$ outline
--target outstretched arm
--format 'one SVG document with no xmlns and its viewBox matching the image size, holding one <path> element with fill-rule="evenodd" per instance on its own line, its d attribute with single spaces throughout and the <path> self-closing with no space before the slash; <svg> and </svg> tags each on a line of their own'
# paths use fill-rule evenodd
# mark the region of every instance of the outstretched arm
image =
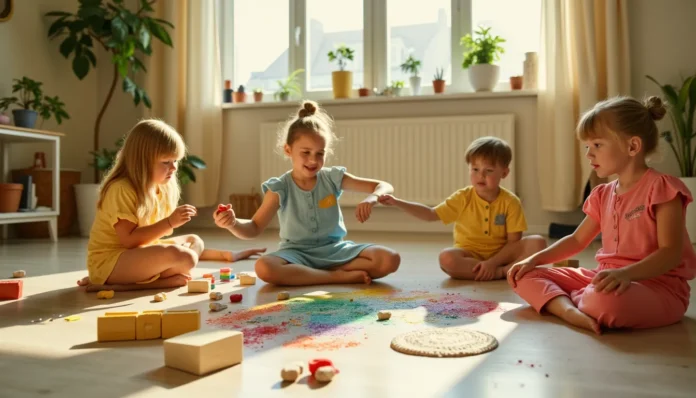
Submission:
<svg viewBox="0 0 696 398">
<path fill-rule="evenodd" d="M 371 214 L 371 209 L 378 202 L 378 198 L 382 195 L 393 193 L 393 186 L 386 182 L 378 180 L 358 177 L 346 172 L 344 175 L 342 182 L 342 189 L 349 191 L 361 192 L 370 194 L 356 207 L 356 217 L 361 223 L 367 221 Z"/>
<path fill-rule="evenodd" d="M 390 195 L 382 195 L 379 199 L 380 203 L 387 206 L 394 206 L 419 219 L 425 221 L 440 221 L 439 217 L 433 208 L 419 203 L 402 200 Z"/>
<path fill-rule="evenodd" d="M 254 215 L 251 220 L 247 219 L 236 219 L 233 209 L 214 213 L 215 224 L 220 227 L 228 230 L 238 238 L 246 240 L 253 239 L 263 232 L 276 213 L 279 207 L 279 198 L 278 194 L 271 191 L 267 191 L 261 205 Z"/>
</svg>

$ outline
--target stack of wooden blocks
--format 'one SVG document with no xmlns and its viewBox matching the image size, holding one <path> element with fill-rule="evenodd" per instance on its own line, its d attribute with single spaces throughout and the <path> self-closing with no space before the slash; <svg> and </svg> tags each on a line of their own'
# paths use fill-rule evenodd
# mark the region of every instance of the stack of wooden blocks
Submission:
<svg viewBox="0 0 696 398">
<path fill-rule="evenodd" d="M 98 318 L 97 325 L 98 342 L 158 339 L 166 339 L 200 329 L 200 312 L 195 310 L 171 311 L 157 310 L 139 312 L 108 312 Z"/>
</svg>

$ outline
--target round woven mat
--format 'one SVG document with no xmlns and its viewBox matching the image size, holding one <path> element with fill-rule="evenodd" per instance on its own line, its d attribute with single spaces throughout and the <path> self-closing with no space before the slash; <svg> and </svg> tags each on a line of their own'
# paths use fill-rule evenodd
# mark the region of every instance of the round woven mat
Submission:
<svg viewBox="0 0 696 398">
<path fill-rule="evenodd" d="M 391 343 L 391 348 L 399 352 L 411 355 L 433 357 L 459 357 L 476 355 L 491 351 L 498 347 L 498 342 L 496 338 L 489 334 L 481 332 L 468 330 L 462 327 L 454 327 L 450 328 L 444 328 L 420 330 L 403 334 L 394 338 Z"/>
</svg>

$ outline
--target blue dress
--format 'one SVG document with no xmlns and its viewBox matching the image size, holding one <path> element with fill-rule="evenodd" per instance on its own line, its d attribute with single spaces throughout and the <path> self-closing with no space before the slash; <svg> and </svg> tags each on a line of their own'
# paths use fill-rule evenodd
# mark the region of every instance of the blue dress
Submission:
<svg viewBox="0 0 696 398">
<path fill-rule="evenodd" d="M 316 184 L 312 190 L 306 191 L 297 186 L 289 171 L 279 177 L 272 177 L 261 185 L 264 194 L 269 190 L 278 194 L 280 204 L 278 214 L 281 240 L 278 251 L 267 254 L 281 258 L 293 264 L 299 264 L 318 269 L 327 269 L 347 263 L 359 256 L 362 251 L 374 244 L 359 244 L 344 239 L 347 233 L 338 201 L 343 191 L 341 187 L 346 168 L 335 166 L 330 168 L 323 168 L 318 172 Z"/>
</svg>

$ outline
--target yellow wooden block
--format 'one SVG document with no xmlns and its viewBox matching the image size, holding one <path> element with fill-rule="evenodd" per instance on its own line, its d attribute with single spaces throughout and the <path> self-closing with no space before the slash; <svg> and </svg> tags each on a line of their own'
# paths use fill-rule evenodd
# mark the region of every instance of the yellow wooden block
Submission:
<svg viewBox="0 0 696 398">
<path fill-rule="evenodd" d="M 252 274 L 244 272 L 243 273 L 239 273 L 238 276 L 240 281 L 240 285 L 255 285 L 256 283 L 256 276 Z"/>
<path fill-rule="evenodd" d="M 163 343 L 165 366 L 191 373 L 200 376 L 241 363 L 243 359 L 243 335 L 240 331 L 220 330 L 199 330 L 167 340 Z"/>
<path fill-rule="evenodd" d="M 153 311 L 151 312 L 144 312 L 137 316 L 136 327 L 136 340 L 157 339 L 161 338 L 162 322 L 162 312 Z"/>
<path fill-rule="evenodd" d="M 208 293 L 210 289 L 211 285 L 210 279 L 201 279 L 197 280 L 190 280 L 188 283 L 188 293 Z"/>
<path fill-rule="evenodd" d="M 166 339 L 200 329 L 200 311 L 196 310 L 184 310 L 180 311 L 167 311 L 162 316 L 162 338 Z"/>
<path fill-rule="evenodd" d="M 103 316 L 98 317 L 97 328 L 98 342 L 112 341 L 118 341 L 135 340 L 136 336 L 136 324 L 137 312 L 108 312 Z"/>
</svg>

